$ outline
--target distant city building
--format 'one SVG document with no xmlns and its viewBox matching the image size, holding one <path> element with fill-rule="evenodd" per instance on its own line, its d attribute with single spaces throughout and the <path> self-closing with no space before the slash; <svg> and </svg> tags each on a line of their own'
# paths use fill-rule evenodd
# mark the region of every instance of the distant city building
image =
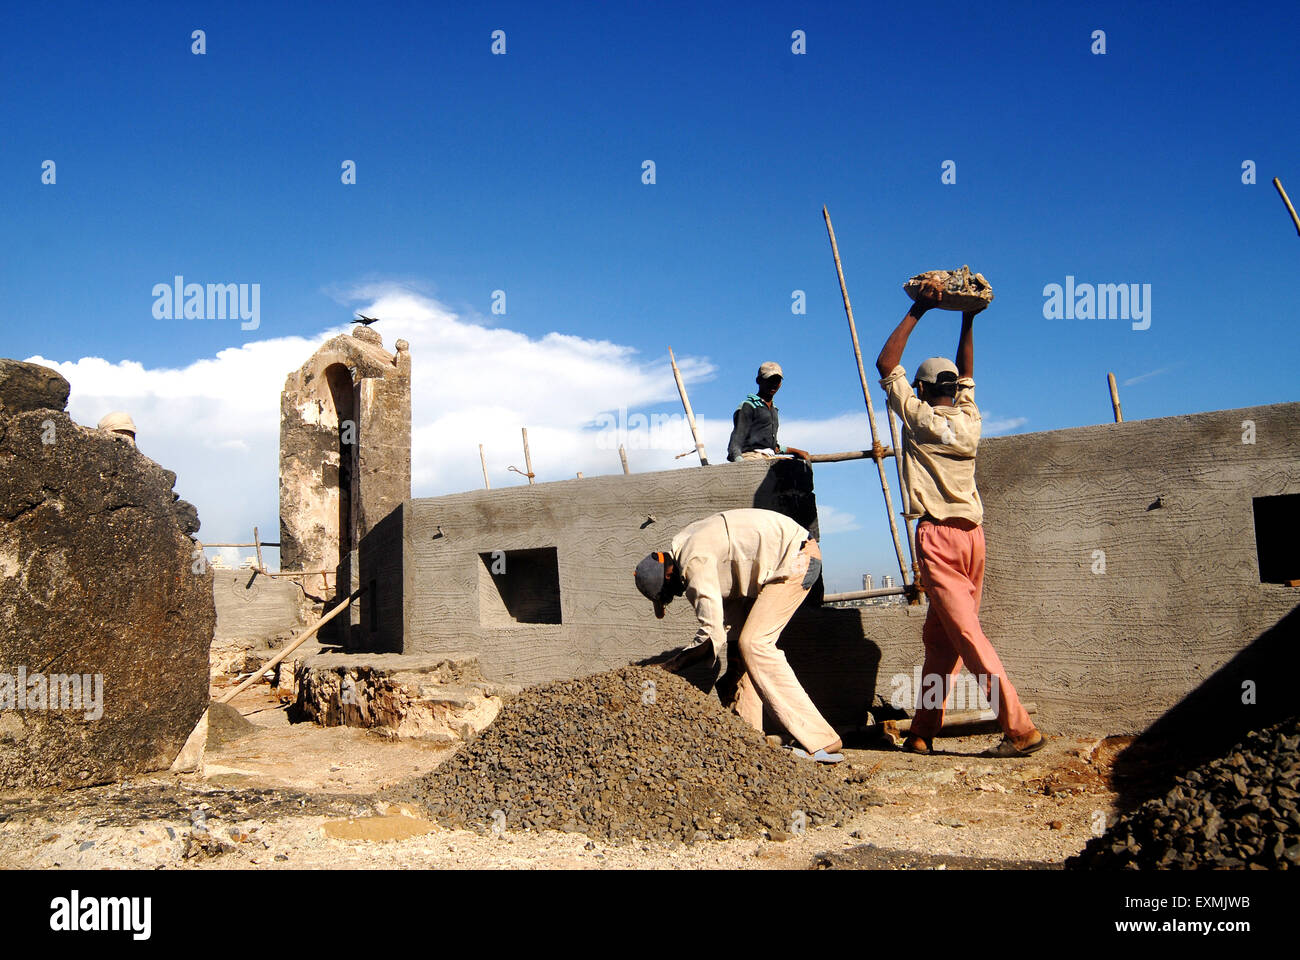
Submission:
<svg viewBox="0 0 1300 960">
<path fill-rule="evenodd" d="M 872 574 L 862 574 L 862 588 L 864 591 L 873 589 L 873 579 Z"/>
<path fill-rule="evenodd" d="M 894 578 L 890 575 L 882 575 L 881 584 L 883 589 L 887 589 L 894 588 L 895 584 Z"/>
</svg>

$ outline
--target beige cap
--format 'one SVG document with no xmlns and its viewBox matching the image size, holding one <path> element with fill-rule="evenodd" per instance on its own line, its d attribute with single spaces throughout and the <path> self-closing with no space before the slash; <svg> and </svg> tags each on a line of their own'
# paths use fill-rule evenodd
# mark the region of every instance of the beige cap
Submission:
<svg viewBox="0 0 1300 960">
<path fill-rule="evenodd" d="M 763 380 L 773 377 L 783 377 L 783 371 L 779 364 L 775 362 L 765 362 L 760 365 L 758 372 L 758 379 Z"/>
<path fill-rule="evenodd" d="M 126 432 L 134 436 L 137 432 L 135 424 L 129 414 L 123 411 L 115 411 L 106 415 L 99 421 L 98 429 L 111 432 Z"/>
<path fill-rule="evenodd" d="M 939 374 L 946 372 L 952 374 L 952 379 L 956 380 L 958 372 L 957 368 L 953 362 L 943 357 L 934 357 L 926 360 L 921 364 L 917 371 L 914 382 L 924 382 L 933 384 L 938 382 Z"/>
</svg>

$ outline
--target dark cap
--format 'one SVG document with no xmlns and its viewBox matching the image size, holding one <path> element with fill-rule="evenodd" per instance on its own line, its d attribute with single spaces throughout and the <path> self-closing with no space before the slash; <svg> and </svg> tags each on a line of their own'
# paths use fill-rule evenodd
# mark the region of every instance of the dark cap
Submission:
<svg viewBox="0 0 1300 960">
<path fill-rule="evenodd" d="M 646 556 L 635 568 L 635 582 L 638 590 L 653 603 L 656 617 L 663 619 L 664 614 L 663 596 L 667 584 L 666 567 L 668 556 L 663 552 L 657 551 Z"/>
</svg>

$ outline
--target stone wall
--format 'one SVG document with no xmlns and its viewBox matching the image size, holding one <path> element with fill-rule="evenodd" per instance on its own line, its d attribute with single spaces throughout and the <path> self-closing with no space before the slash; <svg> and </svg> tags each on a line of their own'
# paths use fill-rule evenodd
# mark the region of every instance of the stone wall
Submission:
<svg viewBox="0 0 1300 960">
<path fill-rule="evenodd" d="M 663 621 L 655 621 L 651 607 L 632 586 L 632 568 L 650 550 L 665 549 L 680 527 L 721 509 L 758 506 L 781 510 L 808 526 L 817 523 L 811 471 L 799 462 L 778 461 L 579 479 L 407 501 L 361 542 L 361 568 L 368 593 L 361 598 L 361 633 L 369 649 L 409 653 L 471 651 L 479 654 L 485 676 L 506 682 L 529 683 L 601 670 L 687 643 L 695 630 L 689 604 L 674 603 Z M 493 572 L 503 562 L 504 576 Z"/>
<path fill-rule="evenodd" d="M 208 654 L 215 621 L 211 572 L 199 560 L 193 538 L 199 526 L 195 509 L 172 492 L 176 477 L 141 453 L 129 440 L 76 425 L 63 410 L 70 389 L 65 379 L 47 368 L 0 359 L 0 788 L 84 786 L 170 766 L 208 704 Z"/>
<path fill-rule="evenodd" d="M 287 578 L 272 578 L 259 575 L 247 568 L 232 570 L 213 568 L 213 596 L 216 614 L 215 640 L 247 639 L 252 640 L 267 640 L 290 635 L 306 622 L 302 611 L 309 602 L 296 582 Z M 308 585 L 316 595 L 320 593 L 320 578 L 309 578 Z"/>
</svg>

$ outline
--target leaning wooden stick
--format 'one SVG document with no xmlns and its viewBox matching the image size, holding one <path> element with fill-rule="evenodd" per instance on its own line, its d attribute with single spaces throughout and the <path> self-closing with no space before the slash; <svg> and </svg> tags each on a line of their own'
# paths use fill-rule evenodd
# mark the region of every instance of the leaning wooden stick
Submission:
<svg viewBox="0 0 1300 960">
<path fill-rule="evenodd" d="M 527 430 L 525 426 L 522 430 L 523 445 L 525 457 L 525 461 L 528 481 L 531 486 L 534 482 L 534 475 L 528 440 Z"/>
<path fill-rule="evenodd" d="M 254 528 L 254 544 L 256 549 L 257 563 L 257 568 L 259 573 L 267 573 L 263 560 L 259 533 L 257 525 Z"/>
<path fill-rule="evenodd" d="M 887 415 L 889 419 L 893 449 L 900 453 L 895 458 L 896 472 L 900 488 L 900 498 L 905 526 L 909 558 L 914 582 L 918 580 L 917 574 L 919 569 L 916 557 L 914 522 L 910 501 L 910 494 L 904 475 L 905 471 L 906 449 L 900 445 L 898 425 L 893 411 L 887 407 Z M 919 595 L 913 595 L 913 602 L 919 603 Z"/>
<path fill-rule="evenodd" d="M 479 444 L 480 457 L 481 461 L 483 476 L 485 484 L 485 489 L 490 489 L 490 482 L 487 469 L 483 445 Z"/>
<path fill-rule="evenodd" d="M 1118 393 L 1116 379 L 1113 372 L 1108 372 L 1108 382 L 1112 403 L 1115 423 L 1122 422 L 1123 418 L 1120 401 Z"/>
<path fill-rule="evenodd" d="M 624 445 L 619 445 L 619 452 L 623 473 L 626 475 L 630 473 L 627 457 Z"/>
<path fill-rule="evenodd" d="M 708 465 L 707 456 L 703 445 L 699 437 L 695 419 L 679 369 L 675 361 L 675 357 L 670 345 L 669 352 L 672 369 L 695 445 L 702 465 Z"/>
<path fill-rule="evenodd" d="M 219 698 L 217 702 L 227 703 L 258 680 L 268 671 L 277 665 L 309 638 L 315 635 L 321 627 L 348 608 L 363 593 L 359 589 L 343 603 L 334 608 L 298 637 L 292 641 L 274 657 L 238 686 Z"/>
<path fill-rule="evenodd" d="M 824 205 L 823 210 L 851 335 L 852 342 L 868 415 L 868 419 L 875 453 L 873 457 L 877 466 L 885 502 L 892 537 L 904 584 L 910 584 L 909 570 L 905 560 L 894 514 L 892 499 L 883 462 L 883 449 L 879 443 L 873 405 L 863 364 L 861 352 L 850 300 L 847 290 L 835 235 L 828 211 Z"/>
<path fill-rule="evenodd" d="M 1300 235 L 1300 217 L 1291 202 L 1279 179 L 1275 177 L 1273 183 L 1283 200 L 1295 225 L 1298 235 Z"/>
</svg>

